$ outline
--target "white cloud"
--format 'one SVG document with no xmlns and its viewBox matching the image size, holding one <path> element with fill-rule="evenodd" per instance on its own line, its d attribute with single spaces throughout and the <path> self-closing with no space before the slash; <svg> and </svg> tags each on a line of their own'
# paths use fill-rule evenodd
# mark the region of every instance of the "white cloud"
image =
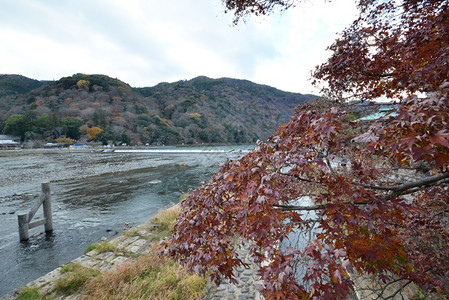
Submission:
<svg viewBox="0 0 449 300">
<path fill-rule="evenodd" d="M 163 81 L 174 81 L 202 75 L 213 77 L 229 77 L 242 78 L 270 85 L 285 90 L 307 93 L 316 92 L 307 80 L 314 66 L 324 61 L 329 54 L 324 49 L 333 41 L 336 32 L 341 30 L 355 18 L 355 9 L 352 0 L 338 0 L 333 3 L 311 2 L 283 13 L 263 18 L 249 18 L 246 22 L 232 27 L 232 15 L 226 14 L 220 0 L 174 0 L 170 1 L 140 0 L 71 0 L 63 1 L 51 0 L 38 2 L 30 0 L 1 1 L 0 20 L 0 73 L 17 73 L 37 79 L 56 79 L 76 73 L 100 73 L 116 77 L 134 86 L 151 86 Z"/>
</svg>

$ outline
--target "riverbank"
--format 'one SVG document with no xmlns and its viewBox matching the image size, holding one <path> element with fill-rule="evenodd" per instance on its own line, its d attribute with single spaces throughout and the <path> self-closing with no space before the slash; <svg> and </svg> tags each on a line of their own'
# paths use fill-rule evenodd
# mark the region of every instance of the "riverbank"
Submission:
<svg viewBox="0 0 449 300">
<path fill-rule="evenodd" d="M 104 240 L 91 245 L 86 249 L 86 253 L 58 267 L 52 271 L 34 280 L 23 287 L 16 292 L 15 296 L 6 296 L 0 299 L 38 299 L 42 298 L 49 299 L 78 299 L 86 290 L 87 284 L 96 277 L 106 276 L 121 269 L 131 268 L 133 265 L 138 264 L 143 257 L 149 255 L 154 251 L 154 247 L 158 245 L 159 240 L 169 234 L 169 229 L 175 221 L 176 217 L 179 212 L 179 206 L 176 205 L 168 209 L 161 211 L 152 218 L 150 222 L 125 231 L 119 236 L 109 241 Z M 96 291 L 91 288 L 91 293 Z M 123 274 L 125 280 L 126 274 Z"/>
<path fill-rule="evenodd" d="M 159 240 L 170 233 L 180 209 L 178 205 L 165 210 L 161 211 L 147 223 L 126 231 L 120 236 L 108 242 L 106 241 L 90 246 L 87 253 L 65 264 L 29 283 L 13 296 L 0 297 L 1 300 L 25 299 L 118 299 L 128 298 L 149 299 L 165 299 L 170 295 L 178 295 L 180 299 L 202 299 L 258 300 L 262 298 L 254 286 L 261 283 L 256 274 L 255 267 L 248 262 L 251 267 L 237 270 L 237 284 L 231 284 L 224 282 L 217 286 L 210 282 L 204 277 L 189 273 L 182 267 L 162 257 L 158 257 Z M 147 275 L 153 271 L 157 272 L 152 280 Z M 240 249 L 240 255 L 245 256 L 248 249 Z M 132 285 L 137 281 L 145 282 L 144 284 Z M 97 288 L 104 289 L 99 292 Z M 158 290 L 153 289 L 157 286 Z"/>
</svg>

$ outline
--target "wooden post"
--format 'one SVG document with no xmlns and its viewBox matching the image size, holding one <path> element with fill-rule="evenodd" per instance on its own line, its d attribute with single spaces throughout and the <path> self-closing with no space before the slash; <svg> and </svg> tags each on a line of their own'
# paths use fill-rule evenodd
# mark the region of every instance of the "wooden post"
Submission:
<svg viewBox="0 0 449 300">
<path fill-rule="evenodd" d="M 44 226 L 47 233 L 53 232 L 52 215 L 51 197 L 50 192 L 50 183 L 46 182 L 48 183 L 43 183 L 41 184 L 42 188 L 42 193 L 44 194 L 43 209 L 43 213 L 44 217 L 46 220 L 46 222 Z"/>
<path fill-rule="evenodd" d="M 28 221 L 28 213 L 24 213 L 26 214 L 19 214 L 18 216 L 19 234 L 20 241 L 25 241 L 29 239 L 29 235 L 28 230 L 29 232 Z"/>
<path fill-rule="evenodd" d="M 18 215 L 19 235 L 21 241 L 29 240 L 29 229 L 36 227 L 40 225 L 44 225 L 46 233 L 50 233 L 53 231 L 52 216 L 51 200 L 50 193 L 50 185 L 48 182 L 41 184 L 42 191 L 38 200 L 33 206 L 29 213 L 21 214 Z M 34 216 L 41 205 L 43 205 L 43 210 L 44 218 L 33 222 L 31 222 Z"/>
</svg>

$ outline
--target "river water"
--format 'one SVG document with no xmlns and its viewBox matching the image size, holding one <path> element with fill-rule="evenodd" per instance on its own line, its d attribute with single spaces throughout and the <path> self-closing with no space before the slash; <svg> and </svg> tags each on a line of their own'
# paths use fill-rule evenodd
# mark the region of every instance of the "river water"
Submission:
<svg viewBox="0 0 449 300">
<path fill-rule="evenodd" d="M 180 195 L 208 180 L 219 169 L 219 164 L 229 159 L 235 159 L 252 147 L 248 146 L 236 146 L 234 147 L 182 148 L 179 152 L 174 150 L 130 153 L 71 152 L 66 150 L 0 152 L 0 297 L 6 294 L 12 294 L 16 289 L 61 265 L 83 254 L 87 246 L 103 239 L 112 239 L 125 229 L 148 221 L 157 211 L 178 202 Z M 17 213 L 29 211 L 40 193 L 40 183 L 50 181 L 53 212 L 53 233 L 49 235 L 43 234 L 43 225 L 30 230 L 31 239 L 26 242 L 19 242 L 17 219 Z M 35 218 L 42 217 L 41 208 Z"/>
</svg>

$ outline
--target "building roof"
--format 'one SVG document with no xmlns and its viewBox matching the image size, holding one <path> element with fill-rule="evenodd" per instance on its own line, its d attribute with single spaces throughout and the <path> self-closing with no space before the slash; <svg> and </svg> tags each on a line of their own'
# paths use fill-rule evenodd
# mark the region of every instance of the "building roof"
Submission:
<svg viewBox="0 0 449 300">
<path fill-rule="evenodd" d="M 0 146 L 3 145 L 18 145 L 19 143 L 12 140 L 0 140 Z"/>
<path fill-rule="evenodd" d="M 12 139 L 12 138 L 6 135 L 1 135 L 0 133 L 0 140 Z"/>
<path fill-rule="evenodd" d="M 385 119 L 389 117 L 394 117 L 398 115 L 397 110 L 397 106 L 395 105 L 386 105 L 384 106 L 379 108 L 377 112 L 361 118 L 357 120 L 360 121 L 371 121 Z"/>
<path fill-rule="evenodd" d="M 19 143 L 14 141 L 12 137 L 5 135 L 0 135 L 0 145 L 18 145 Z"/>
</svg>

